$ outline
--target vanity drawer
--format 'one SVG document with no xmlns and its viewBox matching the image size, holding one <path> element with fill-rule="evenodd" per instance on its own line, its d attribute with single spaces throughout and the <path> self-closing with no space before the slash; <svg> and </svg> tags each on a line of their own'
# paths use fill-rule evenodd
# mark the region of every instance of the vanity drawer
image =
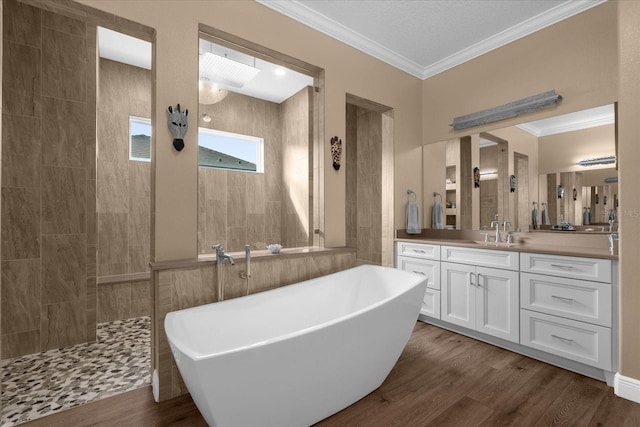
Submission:
<svg viewBox="0 0 640 427">
<path fill-rule="evenodd" d="M 480 266 L 513 270 L 518 270 L 519 266 L 519 259 L 518 252 L 483 249 L 476 249 L 463 247 L 441 246 L 441 260 L 444 261 Z"/>
<path fill-rule="evenodd" d="M 611 260 L 564 256 L 551 255 L 527 253 L 520 253 L 520 259 L 521 271 L 525 272 L 552 275 L 568 278 L 592 280 L 611 284 L 612 278 Z"/>
<path fill-rule="evenodd" d="M 427 287 L 433 289 L 440 289 L 440 261 L 436 261 L 417 259 L 403 256 L 399 256 L 397 268 L 406 271 L 425 276 L 427 279 Z"/>
<path fill-rule="evenodd" d="M 610 327 L 612 322 L 612 285 L 602 283 L 526 273 L 520 273 L 520 300 L 521 308 L 596 324 Z"/>
<path fill-rule="evenodd" d="M 530 347 L 585 364 L 606 370 L 611 370 L 611 330 L 604 327 L 526 310 L 521 310 L 521 344 Z"/>
<path fill-rule="evenodd" d="M 434 318 L 440 319 L 440 291 L 427 288 L 424 296 L 422 305 L 420 310 L 420 314 Z"/>
<path fill-rule="evenodd" d="M 398 248 L 397 256 L 407 256 L 417 258 L 436 260 L 440 260 L 440 245 L 435 245 L 414 243 L 402 242 L 398 242 Z"/>
</svg>

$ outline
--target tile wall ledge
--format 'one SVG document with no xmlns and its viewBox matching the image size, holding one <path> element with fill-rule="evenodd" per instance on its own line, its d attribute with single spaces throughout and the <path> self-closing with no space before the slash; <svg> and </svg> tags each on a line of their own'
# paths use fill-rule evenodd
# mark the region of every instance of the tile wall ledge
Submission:
<svg viewBox="0 0 640 427">
<path fill-rule="evenodd" d="M 151 274 L 150 272 L 137 272 L 139 273 L 134 273 L 120 274 L 107 276 L 97 277 L 97 285 L 106 285 L 123 283 L 143 281 L 150 280 Z"/>
<path fill-rule="evenodd" d="M 309 255 L 319 255 L 341 253 L 356 252 L 356 248 L 352 247 L 343 247 L 327 248 L 311 246 L 307 247 L 283 248 L 279 254 L 272 254 L 266 250 L 251 250 L 251 261 L 256 262 L 267 261 L 276 257 L 281 258 L 283 257 L 288 258 L 301 257 Z M 197 259 L 188 259 L 151 262 L 150 265 L 152 272 L 165 270 L 187 268 L 198 267 L 207 264 L 211 264 L 216 262 L 216 256 L 212 254 L 199 255 Z M 245 254 L 242 250 L 241 252 L 229 252 L 228 254 L 232 256 L 236 262 L 245 262 Z"/>
</svg>

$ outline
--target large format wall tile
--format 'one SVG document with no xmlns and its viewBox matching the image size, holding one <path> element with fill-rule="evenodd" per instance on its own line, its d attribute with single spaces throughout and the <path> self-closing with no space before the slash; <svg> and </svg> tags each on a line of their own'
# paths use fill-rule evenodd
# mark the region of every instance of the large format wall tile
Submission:
<svg viewBox="0 0 640 427">
<path fill-rule="evenodd" d="M 78 167 L 85 167 L 86 156 L 85 149 L 85 138 L 96 138 L 87 134 L 88 120 L 96 120 L 88 117 L 86 104 L 60 99 L 45 97 L 43 101 L 42 142 L 42 159 L 43 165 Z"/>
<path fill-rule="evenodd" d="M 38 329 L 29 331 L 10 334 L 2 334 L 2 353 L 1 355 L 2 359 L 12 358 L 28 354 L 36 353 L 40 351 L 40 330 Z"/>
<path fill-rule="evenodd" d="M 41 47 L 41 9 L 24 4 L 15 0 L 4 0 L 3 17 L 3 39 L 9 41 L 35 47 Z"/>
<path fill-rule="evenodd" d="M 14 188 L 2 188 L 2 218 L 1 227 L 2 245 L 1 252 L 3 260 L 40 258 L 40 189 Z"/>
<path fill-rule="evenodd" d="M 40 263 L 38 259 L 24 260 L 5 261 L 1 262 L 2 278 L 2 334 L 8 334 L 39 329 L 40 319 Z"/>
<path fill-rule="evenodd" d="M 100 161 L 97 166 L 98 172 L 97 192 L 98 196 L 97 209 L 97 213 L 128 213 L 129 209 L 128 164 L 127 162 L 106 162 Z"/>
<path fill-rule="evenodd" d="M 42 170 L 42 234 L 77 234 L 86 232 L 86 191 L 85 168 L 51 167 L 45 166 Z"/>
<path fill-rule="evenodd" d="M 127 273 L 128 253 L 128 228 L 127 219 L 128 215 L 125 213 L 98 213 L 98 276 L 110 275 Z"/>
<path fill-rule="evenodd" d="M 40 184 L 41 142 L 40 137 L 40 119 L 22 116 L 14 116 L 2 114 L 2 187 L 26 187 L 39 188 Z"/>
<path fill-rule="evenodd" d="M 86 310 L 84 301 L 70 301 L 57 304 L 43 305 L 41 319 L 41 333 L 40 340 L 42 351 L 73 345 L 84 342 L 86 338 L 86 332 L 87 326 L 85 322 Z M 96 325 L 91 325 L 94 329 Z"/>
<path fill-rule="evenodd" d="M 129 119 L 127 113 L 120 110 L 110 110 L 103 108 L 99 108 L 98 113 L 98 135 L 97 139 L 98 157 L 98 162 L 127 162 L 129 157 L 129 149 L 128 145 L 129 131 Z"/>
<path fill-rule="evenodd" d="M 86 24 L 82 21 L 77 20 L 66 16 L 60 15 L 43 9 L 42 22 L 43 27 L 54 29 L 69 35 L 77 36 L 83 38 L 87 37 L 86 30 Z"/>
<path fill-rule="evenodd" d="M 41 49 L 5 41 L 3 55 L 3 76 L 2 87 L 3 91 L 2 102 L 2 110 L 4 114 L 22 115 L 32 117 L 40 117 L 42 112 L 42 81 Z"/>
<path fill-rule="evenodd" d="M 85 300 L 86 296 L 86 237 L 82 234 L 74 235 L 42 235 L 42 301 L 43 305 L 75 300 Z"/>
<path fill-rule="evenodd" d="M 81 52 L 87 52 L 86 38 L 75 36 L 45 27 L 43 31 L 43 55 L 42 59 L 43 69 L 43 95 L 58 98 L 77 101 L 86 101 L 87 76 L 88 72 L 86 55 L 77 54 Z"/>
<path fill-rule="evenodd" d="M 131 282 L 105 285 L 98 286 L 98 300 L 97 323 L 105 322 L 129 318 L 131 310 Z"/>
</svg>

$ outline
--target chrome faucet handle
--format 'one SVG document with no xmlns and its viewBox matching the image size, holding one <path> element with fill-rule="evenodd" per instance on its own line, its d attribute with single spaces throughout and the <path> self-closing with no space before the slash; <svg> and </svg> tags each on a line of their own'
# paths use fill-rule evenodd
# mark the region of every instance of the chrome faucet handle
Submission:
<svg viewBox="0 0 640 427">
<path fill-rule="evenodd" d="M 489 242 L 489 233 L 487 232 L 481 232 L 480 234 L 484 236 L 484 243 L 486 246 Z"/>
<path fill-rule="evenodd" d="M 509 228 L 510 231 L 512 224 L 508 219 L 505 219 L 503 223 L 503 231 L 506 232 Z M 508 229 L 507 228 L 508 226 Z"/>
</svg>

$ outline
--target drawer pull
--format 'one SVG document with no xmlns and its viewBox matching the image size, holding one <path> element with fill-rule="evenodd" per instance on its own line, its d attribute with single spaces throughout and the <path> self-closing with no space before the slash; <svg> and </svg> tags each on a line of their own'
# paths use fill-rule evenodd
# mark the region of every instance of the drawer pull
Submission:
<svg viewBox="0 0 640 427">
<path fill-rule="evenodd" d="M 478 287 L 482 287 L 481 280 L 482 282 L 482 277 L 481 273 L 478 273 L 477 276 L 477 285 Z"/>
<path fill-rule="evenodd" d="M 413 252 L 417 253 L 426 254 L 426 251 L 421 249 L 413 249 L 412 248 Z"/>
<path fill-rule="evenodd" d="M 572 342 L 575 340 L 568 338 L 563 337 L 553 334 L 551 334 L 551 337 L 558 339 L 565 342 Z"/>
<path fill-rule="evenodd" d="M 555 295 L 551 295 L 552 298 L 558 299 L 563 301 L 572 302 L 575 300 L 573 298 L 569 298 Z"/>
<path fill-rule="evenodd" d="M 421 271 L 417 271 L 413 270 L 413 273 L 418 274 L 425 276 L 427 275 L 425 273 Z"/>
<path fill-rule="evenodd" d="M 573 266 L 562 265 L 556 264 L 551 264 L 551 267 L 563 269 L 568 271 L 573 269 Z"/>
</svg>

